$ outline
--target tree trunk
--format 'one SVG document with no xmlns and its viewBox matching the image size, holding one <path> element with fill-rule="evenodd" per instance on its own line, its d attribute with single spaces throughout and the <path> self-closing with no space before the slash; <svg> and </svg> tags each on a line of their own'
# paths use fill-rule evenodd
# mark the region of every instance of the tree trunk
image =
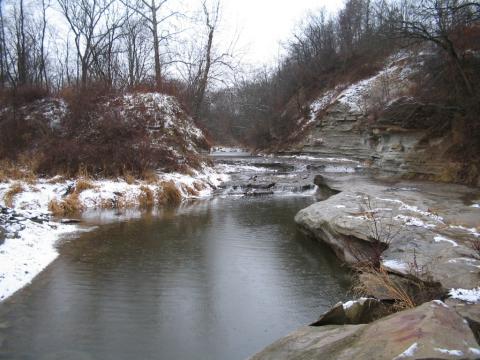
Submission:
<svg viewBox="0 0 480 360">
<path fill-rule="evenodd" d="M 20 17 L 18 20 L 19 22 L 17 32 L 17 61 L 18 77 L 18 81 L 19 85 L 23 85 L 27 83 L 27 69 L 26 48 L 26 43 L 24 23 L 24 4 L 23 0 L 20 0 Z"/>
<path fill-rule="evenodd" d="M 208 80 L 209 73 L 211 65 L 211 52 L 213 41 L 214 27 L 210 27 L 207 46 L 206 49 L 206 56 L 205 67 L 197 89 L 197 93 L 195 97 L 194 116 L 195 119 L 198 119 L 200 115 L 201 109 L 203 103 Z"/>
<path fill-rule="evenodd" d="M 155 73 L 155 78 L 157 90 L 159 90 L 161 86 L 162 81 L 161 76 L 161 68 L 159 43 L 158 28 L 156 9 L 154 0 L 152 0 L 151 13 L 152 11 L 152 25 L 153 41 L 154 51 Z"/>
</svg>

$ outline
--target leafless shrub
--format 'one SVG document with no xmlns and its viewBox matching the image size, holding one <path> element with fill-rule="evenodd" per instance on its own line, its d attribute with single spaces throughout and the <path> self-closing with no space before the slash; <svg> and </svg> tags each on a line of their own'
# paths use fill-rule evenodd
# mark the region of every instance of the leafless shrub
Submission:
<svg viewBox="0 0 480 360">
<path fill-rule="evenodd" d="M 357 266 L 361 268 L 366 267 L 371 267 L 375 269 L 380 269 L 382 261 L 383 252 L 387 249 L 398 234 L 400 230 L 395 230 L 391 212 L 388 216 L 384 215 L 384 209 L 380 209 L 376 207 L 370 197 L 366 196 L 364 200 L 364 204 L 361 207 L 360 215 L 366 218 L 369 230 L 369 242 L 363 247 L 355 247 L 349 243 L 351 253 L 354 257 L 358 264 Z"/>
</svg>

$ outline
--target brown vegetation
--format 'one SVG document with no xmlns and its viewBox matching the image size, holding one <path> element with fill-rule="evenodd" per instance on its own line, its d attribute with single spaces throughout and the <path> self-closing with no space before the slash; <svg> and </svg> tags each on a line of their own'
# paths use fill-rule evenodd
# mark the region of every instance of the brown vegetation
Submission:
<svg viewBox="0 0 480 360">
<path fill-rule="evenodd" d="M 173 182 L 162 182 L 157 190 L 157 201 L 159 205 L 167 205 L 178 206 L 182 200 L 182 196 L 180 192 Z"/>
<path fill-rule="evenodd" d="M 140 188 L 140 192 L 138 200 L 140 208 L 146 209 L 150 209 L 154 206 L 155 202 L 154 199 L 154 195 L 152 191 L 149 187 L 145 186 L 141 186 Z"/>
<path fill-rule="evenodd" d="M 91 181 L 82 177 L 77 180 L 75 184 L 75 188 L 74 192 L 78 194 L 79 194 L 84 191 L 90 189 L 94 189 L 95 187 L 92 183 Z"/>
<path fill-rule="evenodd" d="M 83 210 L 83 206 L 79 199 L 79 194 L 74 192 L 74 193 L 68 195 L 62 200 L 53 199 L 49 203 L 48 208 L 51 213 L 55 216 L 63 217 L 64 216 L 70 216 L 79 214 Z"/>
<path fill-rule="evenodd" d="M 14 196 L 24 191 L 24 189 L 22 185 L 18 183 L 14 183 L 5 194 L 4 197 L 4 201 L 6 206 L 8 207 L 12 207 L 13 203 Z"/>
</svg>

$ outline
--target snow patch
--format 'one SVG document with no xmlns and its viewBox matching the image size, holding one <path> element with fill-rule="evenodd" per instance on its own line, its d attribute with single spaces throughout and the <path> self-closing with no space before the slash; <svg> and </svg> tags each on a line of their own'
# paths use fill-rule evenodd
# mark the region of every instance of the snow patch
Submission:
<svg viewBox="0 0 480 360">
<path fill-rule="evenodd" d="M 341 304 L 344 310 L 347 310 L 356 304 L 364 301 L 368 299 L 369 298 L 363 297 L 360 298 L 356 300 L 351 300 Z"/>
<path fill-rule="evenodd" d="M 434 348 L 434 350 L 444 354 L 446 354 L 454 356 L 459 356 L 459 357 L 464 355 L 464 353 L 462 351 L 458 350 L 452 350 L 440 348 Z"/>
<path fill-rule="evenodd" d="M 82 229 L 75 225 L 68 225 L 51 222 L 40 224 L 27 219 L 22 224 L 25 228 L 18 232 L 18 237 L 10 238 L 5 239 L 5 243 L 0 246 L 0 300 L 1 302 L 21 288 L 31 282 L 33 278 L 52 262 L 58 255 L 55 245 L 59 238 L 63 235 L 70 233 L 81 231 Z"/>
<path fill-rule="evenodd" d="M 398 271 L 403 273 L 407 272 L 409 267 L 408 266 L 407 264 L 398 260 L 392 259 L 388 260 L 384 260 L 382 263 L 383 266 L 392 270 Z"/>
<path fill-rule="evenodd" d="M 440 306 L 444 307 L 448 309 L 450 307 L 442 301 L 440 300 L 433 300 L 433 304 L 434 303 Z"/>
<path fill-rule="evenodd" d="M 431 229 L 436 227 L 436 225 L 427 223 L 424 221 L 418 218 L 410 216 L 402 215 L 398 215 L 394 217 L 394 219 L 402 222 L 406 225 L 411 226 L 422 227 L 427 229 Z"/>
<path fill-rule="evenodd" d="M 402 359 L 410 357 L 413 357 L 418 348 L 418 343 L 415 342 L 402 353 L 395 357 L 393 360 Z"/>
<path fill-rule="evenodd" d="M 445 242 L 450 243 L 453 247 L 457 247 L 458 245 L 459 244 L 450 239 L 440 235 L 438 235 L 434 237 L 434 241 L 438 243 L 439 242 Z"/>
<path fill-rule="evenodd" d="M 470 303 L 476 303 L 480 302 L 480 287 L 472 289 L 453 289 L 455 288 L 450 289 L 449 294 L 451 298 L 457 299 Z"/>
<path fill-rule="evenodd" d="M 471 347 L 469 348 L 469 352 L 470 352 L 475 355 L 478 356 L 480 356 L 480 350 L 479 348 L 475 348 Z"/>
<path fill-rule="evenodd" d="M 453 229 L 458 229 L 467 232 L 476 237 L 480 237 L 480 232 L 475 228 L 468 228 L 461 225 L 450 225 L 449 227 Z"/>
</svg>

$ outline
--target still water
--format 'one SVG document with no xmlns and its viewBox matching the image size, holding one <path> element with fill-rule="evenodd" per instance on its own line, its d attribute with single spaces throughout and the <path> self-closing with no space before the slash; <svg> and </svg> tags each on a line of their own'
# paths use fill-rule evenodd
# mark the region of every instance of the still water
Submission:
<svg viewBox="0 0 480 360">
<path fill-rule="evenodd" d="M 107 224 L 74 240 L 60 244 L 60 257 L 37 277 L 31 285 L 0 305 L 0 359 L 103 359 L 244 359 L 280 337 L 314 320 L 332 304 L 347 297 L 349 277 L 330 251 L 317 242 L 301 235 L 296 229 L 293 218 L 296 212 L 314 201 L 311 197 L 268 197 L 264 198 L 218 198 L 135 220 Z"/>
</svg>

